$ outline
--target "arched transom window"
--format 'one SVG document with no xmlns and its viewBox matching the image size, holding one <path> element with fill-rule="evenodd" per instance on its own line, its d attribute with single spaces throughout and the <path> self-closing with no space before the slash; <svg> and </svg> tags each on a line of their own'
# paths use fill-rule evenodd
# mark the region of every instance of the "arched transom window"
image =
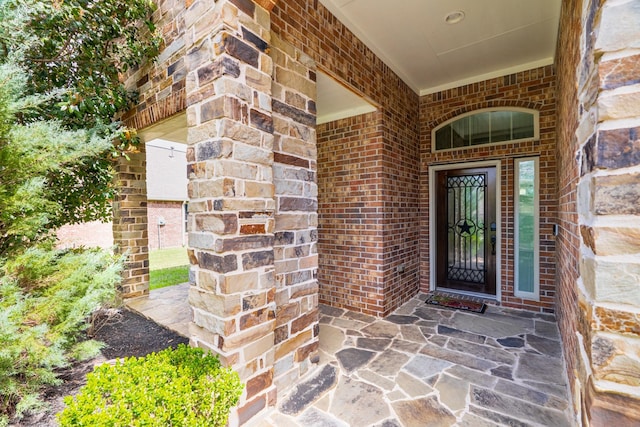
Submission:
<svg viewBox="0 0 640 427">
<path fill-rule="evenodd" d="M 455 117 L 440 125 L 432 130 L 433 151 L 445 150 L 483 145 L 539 139 L 539 113 L 535 110 L 520 108 L 492 108 L 478 110 Z"/>
</svg>

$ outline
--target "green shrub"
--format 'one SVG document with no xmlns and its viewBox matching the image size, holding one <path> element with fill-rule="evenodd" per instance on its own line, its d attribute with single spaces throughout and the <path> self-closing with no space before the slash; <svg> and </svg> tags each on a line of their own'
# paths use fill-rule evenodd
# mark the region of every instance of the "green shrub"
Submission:
<svg viewBox="0 0 640 427">
<path fill-rule="evenodd" d="M 66 407 L 57 417 L 62 426 L 225 426 L 231 408 L 237 404 L 243 388 L 237 373 L 228 368 L 222 368 L 219 359 L 198 349 L 181 344 L 176 350 L 171 348 L 139 358 L 133 357 L 117 361 L 115 365 L 103 364 L 87 375 L 87 383 L 75 397 L 69 396 L 65 398 Z"/>
<path fill-rule="evenodd" d="M 88 327 L 87 320 L 92 312 L 106 302 L 114 298 L 117 284 L 121 281 L 122 260 L 105 250 L 80 250 L 60 251 L 47 248 L 31 248 L 21 255 L 0 265 L 0 426 L 11 416 L 20 417 L 23 412 L 43 406 L 38 395 L 45 385 L 54 385 L 59 383 L 55 370 L 69 365 L 73 359 L 87 358 L 97 353 L 100 347 L 94 342 L 78 342 L 79 333 Z"/>
</svg>

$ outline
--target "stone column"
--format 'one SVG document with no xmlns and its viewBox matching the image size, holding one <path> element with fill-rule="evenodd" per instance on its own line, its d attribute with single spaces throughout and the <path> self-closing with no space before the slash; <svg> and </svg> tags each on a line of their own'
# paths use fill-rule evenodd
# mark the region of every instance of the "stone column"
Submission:
<svg viewBox="0 0 640 427">
<path fill-rule="evenodd" d="M 273 106 L 274 134 L 274 178 L 276 197 L 275 236 L 276 307 L 275 352 L 276 363 L 275 378 L 279 396 L 285 394 L 296 381 L 310 370 L 317 359 L 319 325 L 318 320 L 318 283 L 317 278 L 318 264 L 317 241 L 318 208 L 316 124 L 316 77 L 314 61 L 299 50 L 289 45 L 272 33 L 271 55 L 274 59 Z"/>
<path fill-rule="evenodd" d="M 583 293 L 579 301 L 583 316 L 590 329 L 581 339 L 584 344 L 587 369 L 587 383 L 582 385 L 586 397 L 583 408 L 591 425 L 640 425 L 640 294 L 640 85 L 637 80 L 640 75 L 640 1 L 603 1 L 599 11 L 597 2 L 588 9 L 585 58 L 582 63 L 583 83 L 579 97 L 585 112 L 576 134 L 581 143 L 582 170 L 578 188 L 578 210 L 582 243 L 580 270 Z"/>
<path fill-rule="evenodd" d="M 190 330 L 192 344 L 218 354 L 223 362 L 238 371 L 246 387 L 238 409 L 231 416 L 230 425 L 243 424 L 266 408 L 275 405 L 276 394 L 273 382 L 275 311 L 274 237 L 273 130 L 271 98 L 272 60 L 268 53 L 270 19 L 268 11 L 249 1 L 201 0 L 190 3 L 184 16 L 186 45 L 188 146 L 187 155 L 189 182 L 189 250 L 192 284 L 188 298 L 195 314 Z"/>
<path fill-rule="evenodd" d="M 127 253 L 128 257 L 123 273 L 123 279 L 119 293 L 122 298 L 136 297 L 148 294 L 149 290 L 149 279 L 147 215 L 146 166 L 146 154 L 144 144 L 140 144 L 139 150 L 128 154 L 129 160 L 123 157 L 117 159 L 115 180 L 117 189 L 117 195 L 113 203 L 113 232 L 114 244 L 118 253 Z"/>
</svg>

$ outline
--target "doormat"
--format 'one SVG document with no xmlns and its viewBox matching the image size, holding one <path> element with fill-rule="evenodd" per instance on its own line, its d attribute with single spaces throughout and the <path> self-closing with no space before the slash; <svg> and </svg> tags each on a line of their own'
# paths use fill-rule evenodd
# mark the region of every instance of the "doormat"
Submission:
<svg viewBox="0 0 640 427">
<path fill-rule="evenodd" d="M 425 303 L 429 304 L 436 305 L 448 308 L 463 310 L 469 311 L 477 313 L 484 313 L 487 305 L 481 302 L 467 300 L 445 295 L 433 294 L 428 297 Z"/>
</svg>

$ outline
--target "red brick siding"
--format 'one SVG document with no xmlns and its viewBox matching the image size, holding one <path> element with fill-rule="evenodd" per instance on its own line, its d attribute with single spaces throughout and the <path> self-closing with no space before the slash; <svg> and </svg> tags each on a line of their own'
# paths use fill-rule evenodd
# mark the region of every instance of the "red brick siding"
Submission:
<svg viewBox="0 0 640 427">
<path fill-rule="evenodd" d="M 567 372 L 572 393 L 576 393 L 574 379 L 577 369 L 577 364 L 580 359 L 576 332 L 579 326 L 579 313 L 577 292 L 578 264 L 580 257 L 580 242 L 578 226 L 577 201 L 577 185 L 580 175 L 575 155 L 578 146 L 575 134 L 578 122 L 578 101 L 576 84 L 578 77 L 576 72 L 579 61 L 579 47 L 582 24 L 581 16 L 582 8 L 582 0 L 570 0 L 563 3 L 561 15 L 556 64 L 558 77 L 557 86 L 557 151 L 558 173 L 558 214 L 559 234 L 557 238 L 557 269 L 558 309 L 556 314 L 562 338 Z M 588 336 L 586 329 L 581 335 Z"/>
<path fill-rule="evenodd" d="M 318 185 L 321 190 L 318 199 L 319 263 L 320 303 L 351 310 L 374 314 L 381 311 L 384 304 L 384 249 L 381 243 L 384 238 L 384 197 L 382 185 L 384 181 L 384 169 L 381 159 L 383 144 L 381 116 L 378 112 L 340 120 L 318 126 Z"/>
<path fill-rule="evenodd" d="M 487 160 L 501 160 L 501 218 L 502 226 L 501 305 L 536 311 L 554 312 L 556 296 L 555 279 L 555 238 L 553 234 L 553 224 L 557 222 L 556 175 L 556 120 L 555 89 L 556 79 L 553 65 L 539 68 L 439 92 L 421 97 L 421 145 L 422 159 L 421 182 L 421 239 L 420 264 L 421 290 L 428 291 L 430 286 L 429 231 L 429 166 Z M 514 297 L 513 228 L 514 159 L 527 156 L 540 156 L 540 302 Z M 479 109 L 494 107 L 522 107 L 538 110 L 540 114 L 540 140 L 484 146 L 432 153 L 431 148 L 431 130 L 452 117 Z"/>
<path fill-rule="evenodd" d="M 139 92 L 138 103 L 136 107 L 125 114 L 122 119 L 127 125 L 139 129 L 144 128 L 185 110 L 186 106 L 185 86 L 186 82 L 186 71 L 185 62 L 186 50 L 184 42 L 185 32 L 185 20 L 186 10 L 179 0 L 157 0 L 157 9 L 153 15 L 153 20 L 162 33 L 163 39 L 163 49 L 156 60 L 141 67 L 130 71 L 126 78 L 127 87 Z"/>
<path fill-rule="evenodd" d="M 148 201 L 148 224 L 149 250 L 183 246 L 183 231 L 184 227 L 183 222 L 183 202 L 179 201 Z M 158 221 L 161 216 L 164 219 L 165 225 L 159 227 Z"/>
<path fill-rule="evenodd" d="M 273 31 L 286 41 L 310 56 L 316 61 L 318 68 L 349 86 L 357 93 L 361 94 L 379 106 L 381 139 L 381 147 L 376 159 L 384 168 L 381 179 L 376 182 L 376 192 L 381 198 L 382 206 L 368 206 L 380 210 L 376 213 L 382 218 L 383 234 L 377 235 L 376 246 L 383 249 L 383 259 L 378 271 L 382 272 L 383 280 L 366 310 L 373 311 L 378 315 L 386 315 L 418 291 L 419 200 L 419 132 L 418 125 L 419 97 L 354 35 L 317 1 L 293 0 L 280 0 L 273 9 L 271 26 Z M 402 263 L 406 269 L 400 275 L 396 268 Z M 319 186 L 319 199 L 323 192 L 333 190 Z"/>
<path fill-rule="evenodd" d="M 112 222 L 104 223 L 96 221 L 86 223 L 69 225 L 65 225 L 58 229 L 57 234 L 58 241 L 57 246 L 61 248 L 71 248 L 83 246 L 88 247 L 97 247 L 108 248 L 113 246 Z"/>
</svg>

